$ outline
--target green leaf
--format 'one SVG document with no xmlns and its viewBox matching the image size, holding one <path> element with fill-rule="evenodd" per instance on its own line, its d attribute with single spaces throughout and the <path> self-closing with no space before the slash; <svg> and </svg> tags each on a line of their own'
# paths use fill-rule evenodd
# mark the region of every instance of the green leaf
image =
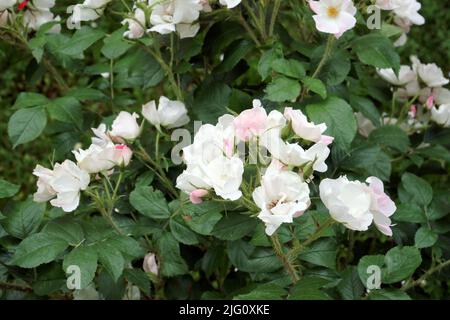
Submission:
<svg viewBox="0 0 450 320">
<path fill-rule="evenodd" d="M 107 240 L 108 244 L 109 244 L 121 252 L 124 258 L 134 259 L 143 257 L 145 254 L 145 252 L 138 241 L 128 236 L 124 235 L 114 235 Z"/>
<path fill-rule="evenodd" d="M 356 120 L 352 110 L 346 101 L 336 97 L 329 97 L 329 98 L 319 103 L 308 105 L 306 109 L 309 118 L 316 124 L 322 123 L 326 123 L 327 127 L 325 134 L 335 137 L 334 145 L 336 145 L 340 148 L 346 150 L 348 149 L 356 134 L 357 128 Z"/>
<path fill-rule="evenodd" d="M 18 246 L 10 263 L 11 264 L 19 266 L 23 268 L 33 268 L 45 263 L 51 262 L 57 258 L 68 246 L 67 242 L 48 234 L 38 233 L 30 236 L 21 242 Z"/>
<path fill-rule="evenodd" d="M 55 237 L 65 241 L 72 246 L 76 246 L 80 244 L 84 239 L 84 233 L 82 228 L 80 224 L 76 221 L 74 221 L 72 217 L 60 217 L 62 218 L 55 219 L 51 221 L 43 228 L 42 233 L 50 234 Z"/>
<path fill-rule="evenodd" d="M 181 257 L 180 252 L 179 243 L 175 239 L 170 233 L 166 232 L 161 237 L 158 241 L 159 255 L 161 262 L 161 274 L 166 277 L 171 277 L 175 276 L 182 275 L 188 272 L 188 268 L 183 258 Z"/>
<path fill-rule="evenodd" d="M 316 265 L 323 266 L 328 268 L 335 269 L 336 267 L 336 257 L 337 249 L 336 242 L 331 239 L 319 239 L 311 244 L 309 248 L 301 253 L 299 256 L 300 259 Z"/>
<path fill-rule="evenodd" d="M 341 296 L 345 300 L 358 300 L 363 296 L 365 289 L 358 275 L 358 271 L 356 267 L 350 266 L 345 269 L 342 276 L 342 280 L 338 284 L 337 288 Z"/>
<path fill-rule="evenodd" d="M 322 81 L 318 79 L 310 77 L 304 77 L 303 76 L 302 81 L 305 87 L 309 90 L 321 96 L 322 100 L 327 98 L 327 92 L 326 87 Z"/>
<path fill-rule="evenodd" d="M 58 98 L 49 103 L 46 107 L 50 115 L 50 117 L 61 122 L 70 123 L 76 126 L 81 131 L 83 127 L 83 118 L 81 105 L 78 100 L 73 97 L 64 97 L 62 98 Z"/>
<path fill-rule="evenodd" d="M 334 50 L 334 51 L 328 61 L 324 66 L 318 76 L 321 80 L 329 86 L 335 86 L 344 82 L 348 75 L 351 69 L 351 64 L 349 54 L 344 50 Z M 321 51 L 318 56 L 319 58 L 323 56 L 323 51 Z"/>
<path fill-rule="evenodd" d="M 407 278 L 411 276 L 420 265 L 422 262 L 420 252 L 417 248 L 405 246 L 406 247 L 396 247 L 388 251 L 385 257 L 385 263 L 386 267 L 383 270 L 383 277 L 382 282 L 388 284 L 398 282 Z"/>
<path fill-rule="evenodd" d="M 129 282 L 137 286 L 143 292 L 148 296 L 152 295 L 151 294 L 151 284 L 150 280 L 145 272 L 139 269 L 125 269 L 124 271 L 124 275 L 128 282 Z"/>
<path fill-rule="evenodd" d="M 65 256 L 63 263 L 63 268 L 66 273 L 69 271 L 74 272 L 68 267 L 72 266 L 76 266 L 79 268 L 81 277 L 80 282 L 81 289 L 87 288 L 94 278 L 96 273 L 98 261 L 98 256 L 96 251 L 93 246 L 80 246 L 73 249 L 70 253 Z M 70 275 L 70 273 L 67 274 Z"/>
<path fill-rule="evenodd" d="M 102 91 L 96 89 L 90 88 L 74 88 L 69 91 L 66 95 L 66 96 L 75 98 L 76 99 L 80 101 L 90 101 L 88 100 L 97 101 L 105 100 L 106 96 Z"/>
<path fill-rule="evenodd" d="M 245 215 L 237 214 L 230 214 L 223 217 L 215 226 L 212 232 L 213 235 L 222 240 L 227 240 L 231 241 L 240 239 L 255 229 L 257 223 L 256 219 Z"/>
<path fill-rule="evenodd" d="M 2 224 L 6 232 L 11 235 L 17 238 L 24 239 L 28 236 L 33 233 L 38 229 L 41 222 L 43 218 L 46 206 L 45 203 L 35 203 L 31 197 L 25 201 L 14 206 L 11 212 L 7 215 L 5 220 L 2 220 Z"/>
<path fill-rule="evenodd" d="M 400 58 L 395 49 L 392 43 L 389 39 L 385 37 L 380 34 L 373 33 L 357 38 L 353 43 L 353 48 L 358 56 L 359 60 L 365 64 L 373 66 L 379 68 L 392 68 L 397 71 L 400 67 Z"/>
<path fill-rule="evenodd" d="M 71 56 L 77 56 L 81 55 L 84 51 L 104 36 L 104 32 L 99 29 L 94 29 L 87 26 L 83 26 L 74 33 L 70 41 L 64 44 L 59 47 L 59 53 Z"/>
<path fill-rule="evenodd" d="M 401 183 L 398 190 L 400 201 L 404 203 L 414 203 L 420 206 L 426 206 L 430 204 L 433 198 L 433 190 L 430 184 L 425 180 L 413 174 L 409 173 L 404 173 L 401 179 Z"/>
<path fill-rule="evenodd" d="M 381 255 L 369 255 L 361 258 L 358 264 L 357 269 L 359 277 L 362 283 L 365 287 L 369 287 L 367 281 L 369 277 L 373 275 L 373 270 L 370 270 L 369 267 L 374 266 L 380 267 L 379 268 L 381 272 L 384 265 L 385 256 Z M 380 277 L 382 276 L 380 273 Z"/>
<path fill-rule="evenodd" d="M 258 273 L 269 272 L 273 272 L 283 267 L 282 264 L 271 248 L 265 249 L 256 249 L 250 244 L 242 240 L 236 240 L 227 242 L 227 252 L 230 262 L 241 271 L 246 272 Z"/>
<path fill-rule="evenodd" d="M 18 109 L 31 107 L 40 106 L 47 104 L 50 100 L 45 96 L 41 94 L 37 93 L 27 92 L 23 92 L 21 93 L 20 93 L 14 104 L 12 108 L 14 109 Z"/>
<path fill-rule="evenodd" d="M 296 99 L 300 94 L 301 86 L 298 80 L 294 80 L 283 76 L 280 76 L 274 79 L 273 79 L 271 83 L 267 86 L 265 90 L 267 99 L 274 102 L 279 102 L 292 101 Z"/>
<path fill-rule="evenodd" d="M 124 54 L 127 50 L 133 46 L 133 45 L 124 38 L 123 34 L 127 29 L 126 27 L 122 27 L 103 39 L 104 44 L 101 50 L 102 54 L 107 58 L 111 60 L 115 59 L 119 57 Z"/>
<path fill-rule="evenodd" d="M 155 190 L 151 187 L 143 186 L 138 186 L 130 195 L 130 204 L 138 211 L 142 214 L 148 217 L 155 219 L 166 219 L 170 217 L 170 213 L 167 202 L 164 197 L 163 193 L 159 190 Z"/>
<path fill-rule="evenodd" d="M 304 67 L 301 62 L 298 61 L 293 59 L 286 59 L 283 58 L 273 61 L 272 65 L 272 69 L 278 73 L 283 74 L 283 75 L 297 79 L 302 79 L 306 74 L 305 68 Z"/>
<path fill-rule="evenodd" d="M 425 248 L 433 246 L 437 241 L 438 239 L 438 235 L 430 229 L 430 228 L 426 226 L 422 226 L 422 227 L 418 229 L 415 235 L 415 247 L 419 248 Z"/>
<path fill-rule="evenodd" d="M 283 58 L 283 54 L 281 45 L 275 43 L 274 47 L 267 51 L 266 51 L 262 54 L 257 67 L 258 71 L 262 78 L 262 80 L 264 80 L 269 76 L 272 69 L 272 65 L 274 61 L 278 59 Z"/>
<path fill-rule="evenodd" d="M 375 176 L 379 178 L 384 181 L 388 181 L 392 170 L 390 157 L 377 146 L 363 146 L 352 151 L 348 157 L 342 162 L 341 166 L 347 170 L 354 171 L 366 176 Z"/>
<path fill-rule="evenodd" d="M 1 179 L 0 180 L 0 199 L 5 198 L 9 198 L 14 196 L 15 195 L 16 195 L 20 188 L 20 186 L 13 184 L 5 180 Z"/>
<path fill-rule="evenodd" d="M 411 300 L 407 293 L 398 289 L 382 289 L 378 290 L 374 290 L 369 293 L 368 298 L 371 300 Z"/>
<path fill-rule="evenodd" d="M 329 300 L 330 298 L 326 293 L 321 290 L 329 281 L 329 280 L 322 278 L 314 276 L 306 276 L 299 280 L 291 290 L 288 299 L 291 300 Z"/>
<path fill-rule="evenodd" d="M 97 253 L 99 260 L 101 264 L 107 271 L 114 281 L 116 282 L 122 274 L 124 267 L 125 261 L 121 252 L 114 246 L 108 242 L 102 242 L 104 243 L 99 243 L 95 245 L 95 249 Z"/>
<path fill-rule="evenodd" d="M 420 208 L 417 204 L 411 203 L 403 203 L 399 205 L 398 204 L 395 214 L 391 217 L 396 221 L 412 223 L 426 223 L 427 221 L 424 210 Z"/>
<path fill-rule="evenodd" d="M 222 219 L 222 216 L 217 208 L 211 207 L 211 211 L 199 214 L 196 214 L 192 216 L 186 216 L 185 220 L 187 225 L 193 230 L 198 233 L 204 235 L 210 235 L 214 228 L 214 227 L 219 220 Z"/>
<path fill-rule="evenodd" d="M 47 296 L 53 293 L 60 292 L 66 288 L 66 277 L 64 273 L 59 264 L 53 263 L 40 268 L 38 273 L 36 274 L 37 278 L 32 284 L 33 292 L 40 296 Z"/>
<path fill-rule="evenodd" d="M 287 294 L 286 290 L 280 286 L 276 284 L 270 283 L 260 285 L 254 289 L 250 292 L 245 294 L 241 294 L 232 298 L 235 300 L 281 300 L 283 296 Z"/>
<path fill-rule="evenodd" d="M 350 103 L 353 108 L 362 113 L 364 117 L 368 118 L 373 124 L 377 126 L 380 124 L 380 120 L 381 116 L 377 108 L 373 102 L 371 100 L 364 97 L 354 95 L 350 95 Z"/>
<path fill-rule="evenodd" d="M 195 233 L 184 223 L 180 220 L 179 220 L 175 219 L 171 219 L 169 223 L 172 234 L 176 239 L 178 241 L 184 244 L 189 245 L 193 245 L 198 244 L 199 241 Z"/>
<path fill-rule="evenodd" d="M 244 39 L 245 40 L 240 40 L 233 43 L 227 48 L 224 54 L 224 59 L 222 63 L 218 67 L 215 71 L 219 73 L 231 71 L 239 62 L 241 60 L 252 50 L 254 46 L 252 42 Z"/>
<path fill-rule="evenodd" d="M 409 146 L 410 142 L 407 134 L 402 129 L 397 126 L 391 125 L 386 125 L 372 131 L 369 137 L 369 141 L 373 143 L 392 148 L 402 153 L 406 152 Z"/>
<path fill-rule="evenodd" d="M 214 82 L 209 84 L 205 83 L 196 91 L 195 99 L 194 100 L 193 111 L 197 118 L 208 123 L 216 123 L 218 117 L 219 117 L 227 112 L 227 108 L 229 104 L 230 99 L 232 90 L 225 83 Z"/>
<path fill-rule="evenodd" d="M 26 143 L 34 140 L 40 136 L 46 126 L 47 122 L 47 117 L 44 108 L 40 106 L 31 108 L 20 109 L 13 114 L 9 120 L 8 127 L 8 133 L 10 140 L 13 144 L 13 148 L 17 147 L 18 145 Z"/>
</svg>

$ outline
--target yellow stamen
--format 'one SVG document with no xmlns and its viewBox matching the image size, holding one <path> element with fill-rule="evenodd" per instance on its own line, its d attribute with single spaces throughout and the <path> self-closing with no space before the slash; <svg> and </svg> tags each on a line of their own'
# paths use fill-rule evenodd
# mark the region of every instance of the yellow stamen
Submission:
<svg viewBox="0 0 450 320">
<path fill-rule="evenodd" d="M 334 18 L 338 16 L 339 12 L 336 7 L 332 7 L 332 6 L 327 8 L 327 15 L 332 18 Z"/>
</svg>

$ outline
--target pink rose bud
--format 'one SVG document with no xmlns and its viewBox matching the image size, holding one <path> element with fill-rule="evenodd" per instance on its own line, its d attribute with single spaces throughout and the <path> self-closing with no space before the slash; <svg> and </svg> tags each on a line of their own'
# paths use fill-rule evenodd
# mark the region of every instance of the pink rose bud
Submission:
<svg viewBox="0 0 450 320">
<path fill-rule="evenodd" d="M 115 148 L 115 149 L 117 152 L 117 164 L 121 166 L 127 166 L 129 163 L 131 159 L 133 153 L 131 149 L 126 145 L 122 145 L 124 144 L 120 145 L 116 145 Z"/>
<path fill-rule="evenodd" d="M 427 100 L 426 102 L 426 106 L 430 111 L 434 105 L 434 96 L 432 95 L 430 95 Z"/>
<path fill-rule="evenodd" d="M 255 136 L 259 136 L 266 130 L 267 124 L 267 114 L 265 110 L 261 105 L 261 102 L 258 100 L 253 100 L 253 108 L 245 110 L 238 115 L 234 120 L 235 129 L 237 138 L 242 141 L 248 141 Z"/>
<path fill-rule="evenodd" d="M 195 204 L 199 204 L 203 202 L 202 197 L 206 197 L 204 196 L 208 195 L 208 191 L 204 189 L 197 189 L 193 191 L 192 191 L 189 196 L 191 203 Z"/>
<path fill-rule="evenodd" d="M 409 113 L 408 111 L 408 115 L 412 118 L 415 118 L 416 117 L 417 109 L 416 105 L 412 105 L 410 108 Z"/>
</svg>

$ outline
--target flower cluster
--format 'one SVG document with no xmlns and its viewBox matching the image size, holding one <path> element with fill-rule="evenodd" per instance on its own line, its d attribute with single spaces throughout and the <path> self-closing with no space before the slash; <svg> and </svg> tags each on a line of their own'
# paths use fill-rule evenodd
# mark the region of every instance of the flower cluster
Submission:
<svg viewBox="0 0 450 320">
<path fill-rule="evenodd" d="M 50 9 L 55 6 L 55 0 L 25 0 L 21 1 L 15 0 L 0 0 L 0 26 L 7 25 L 8 21 L 13 19 L 15 14 L 13 9 L 16 8 L 18 12 L 23 12 L 23 25 L 29 30 L 38 30 L 43 25 L 52 21 L 60 21 L 60 17 L 53 14 Z M 60 25 L 57 24 L 48 31 L 50 32 L 59 33 L 61 29 Z"/>
<path fill-rule="evenodd" d="M 399 39 L 395 43 L 396 46 L 401 46 L 405 44 L 407 40 L 407 33 L 409 33 L 410 29 L 413 25 L 423 25 L 425 21 L 424 17 L 420 15 L 418 11 L 421 9 L 421 3 L 416 0 L 376 0 L 376 6 L 381 9 L 391 11 L 394 15 L 394 19 L 395 24 L 401 28 L 403 32 Z"/>
<path fill-rule="evenodd" d="M 212 11 L 208 0 L 168 0 L 164 1 L 158 0 L 141 0 L 134 3 L 132 15 L 122 21 L 122 24 L 128 24 L 128 29 L 123 36 L 133 39 L 141 38 L 146 32 L 156 32 L 162 34 L 169 34 L 175 31 L 182 38 L 189 38 L 193 37 L 198 33 L 200 26 L 197 21 L 202 11 L 207 12 Z M 242 0 L 220 0 L 220 4 L 232 8 L 239 4 Z M 149 16 L 146 15 L 146 12 L 150 12 Z"/>
<path fill-rule="evenodd" d="M 91 180 L 91 174 L 108 176 L 115 167 L 125 167 L 130 163 L 133 153 L 130 147 L 142 132 L 142 125 L 138 124 L 139 114 L 121 111 L 113 122 L 110 131 L 104 123 L 97 128 L 91 128 L 94 134 L 91 145 L 86 149 L 72 150 L 76 160 L 76 164 L 70 160 L 65 160 L 62 164 L 56 163 L 52 171 L 37 164 L 33 174 L 38 177 L 37 183 L 38 189 L 34 196 L 35 202 L 45 202 L 51 200 L 51 204 L 56 207 L 60 207 L 66 212 L 71 212 L 78 207 L 80 199 L 80 192 L 87 189 Z M 155 105 L 154 100 L 143 106 L 142 111 L 143 116 L 160 130 L 160 126 L 171 128 L 181 126 L 189 121 L 185 105 L 177 101 L 171 101 L 161 96 L 159 110 L 152 110 L 151 106 Z"/>
<path fill-rule="evenodd" d="M 394 93 L 395 97 L 401 101 L 418 100 L 419 104 L 410 105 L 409 117 L 413 119 L 424 122 L 428 118 L 441 125 L 448 127 L 450 126 L 450 90 L 443 87 L 450 82 L 444 75 L 443 70 L 433 63 L 429 64 L 424 64 L 416 57 L 412 55 L 411 60 L 412 66 L 401 65 L 398 75 L 391 69 L 381 69 L 377 70 L 378 74 L 385 80 L 397 88 Z"/>
<path fill-rule="evenodd" d="M 233 201 L 240 200 L 247 206 L 259 208 L 258 218 L 266 224 L 266 234 L 271 235 L 284 223 L 292 223 L 294 218 L 302 215 L 311 204 L 309 184 L 312 180 L 314 171 L 326 172 L 328 168 L 325 162 L 330 153 L 329 145 L 334 138 L 323 134 L 327 129 L 327 125 L 309 122 L 306 116 L 299 110 L 285 107 L 284 114 L 274 109 L 268 114 L 259 100 L 254 100 L 253 108 L 245 110 L 236 116 L 229 114 L 221 116 L 216 125 L 206 124 L 200 127 L 192 144 L 183 149 L 183 158 L 187 167 L 177 179 L 177 188 L 188 194 L 192 203 L 199 204 L 206 198 L 220 198 Z M 373 176 L 370 180 L 371 186 L 363 190 L 371 195 L 368 208 L 363 207 L 359 201 L 352 201 L 339 209 L 329 207 L 330 212 L 335 220 L 342 222 L 356 230 L 366 230 L 373 218 L 382 232 L 387 234 L 391 222 L 380 216 L 387 217 L 393 213 L 391 202 L 386 205 L 387 197 L 383 191 L 383 184 Z M 243 177 L 245 168 L 256 164 L 258 185 L 249 184 Z M 364 223 L 357 227 L 343 218 L 339 214 L 352 217 L 364 215 Z M 326 193 L 325 197 L 329 204 L 344 200 L 339 193 Z M 326 179 L 325 184 L 332 180 Z M 337 179 L 337 185 L 342 184 Z M 252 201 L 247 197 L 251 195 Z"/>
<path fill-rule="evenodd" d="M 67 20 L 67 27 L 70 29 L 78 28 L 81 22 L 93 21 L 99 19 L 103 14 L 104 10 L 107 5 L 112 0 L 86 0 L 82 3 L 67 7 L 67 13 L 71 14 Z"/>
</svg>

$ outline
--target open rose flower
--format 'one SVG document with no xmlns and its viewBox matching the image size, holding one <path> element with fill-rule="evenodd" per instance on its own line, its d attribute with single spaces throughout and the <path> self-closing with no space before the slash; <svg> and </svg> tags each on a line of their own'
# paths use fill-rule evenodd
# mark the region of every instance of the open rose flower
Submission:
<svg viewBox="0 0 450 320">
<path fill-rule="evenodd" d="M 351 0 L 322 0 L 316 1 L 310 0 L 309 5 L 315 14 L 313 17 L 318 31 L 335 35 L 337 39 L 345 32 L 353 28 L 356 24 L 356 18 L 354 17 L 357 11 L 356 8 Z"/>
<path fill-rule="evenodd" d="M 141 128 L 137 122 L 139 115 L 135 113 L 131 114 L 131 113 L 125 111 L 121 111 L 114 121 L 113 121 L 109 135 L 115 137 L 121 138 L 127 141 L 133 141 L 139 136 L 141 132 Z"/>
<path fill-rule="evenodd" d="M 283 171 L 272 169 L 277 166 L 272 166 L 266 172 L 262 178 L 261 185 L 255 189 L 252 196 L 256 204 L 261 210 L 258 216 L 266 225 L 265 233 L 270 236 L 284 223 L 292 223 L 294 218 L 300 216 L 310 206 L 309 189 L 308 184 L 304 182 L 299 175 L 291 171 Z"/>
<path fill-rule="evenodd" d="M 326 179 L 322 180 L 319 187 L 320 191 L 320 197 L 333 219 L 343 224 L 351 230 L 364 231 L 374 222 L 379 231 L 388 236 L 392 236 L 391 221 L 389 218 L 395 211 L 396 207 L 393 201 L 384 193 L 383 184 L 377 177 L 371 177 L 366 180 L 370 185 L 357 181 L 349 181 L 344 175 L 337 179 Z"/>
<path fill-rule="evenodd" d="M 296 135 L 303 139 L 314 142 L 318 142 L 321 141 L 326 144 L 330 143 L 335 139 L 329 136 L 323 135 L 327 128 L 326 124 L 322 123 L 317 125 L 312 122 L 309 122 L 306 116 L 299 110 L 295 110 L 291 108 L 285 108 L 284 115 L 288 121 L 290 121 L 293 130 Z"/>
<path fill-rule="evenodd" d="M 75 210 L 79 204 L 81 190 L 86 190 L 90 181 L 90 177 L 87 172 L 79 168 L 76 164 L 69 160 L 65 160 L 62 164 L 56 163 L 53 170 L 47 169 L 39 165 L 35 169 L 33 174 L 39 178 L 37 184 L 38 190 L 34 195 L 34 200 L 37 202 L 45 202 L 51 199 L 50 203 L 55 207 L 60 207 L 66 212 L 70 212 Z"/>
</svg>

